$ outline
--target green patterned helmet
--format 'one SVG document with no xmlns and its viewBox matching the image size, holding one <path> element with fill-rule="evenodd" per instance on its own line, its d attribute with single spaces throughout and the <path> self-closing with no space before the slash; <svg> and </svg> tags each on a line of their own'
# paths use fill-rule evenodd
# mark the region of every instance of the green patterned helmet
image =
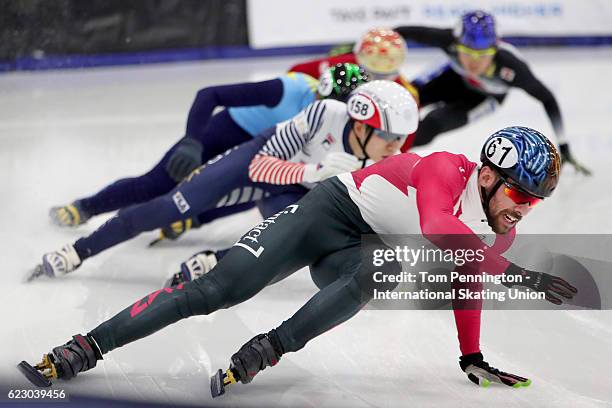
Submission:
<svg viewBox="0 0 612 408">
<path fill-rule="evenodd" d="M 340 63 L 327 69 L 321 76 L 319 80 L 318 92 L 322 100 L 328 98 L 342 101 L 346 101 L 351 92 L 360 85 L 369 81 L 369 77 L 366 71 L 357 64 L 349 63 Z"/>
</svg>

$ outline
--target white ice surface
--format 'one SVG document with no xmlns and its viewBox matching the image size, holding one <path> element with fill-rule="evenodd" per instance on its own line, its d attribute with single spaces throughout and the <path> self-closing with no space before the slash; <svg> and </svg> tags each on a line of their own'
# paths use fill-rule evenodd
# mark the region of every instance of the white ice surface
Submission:
<svg viewBox="0 0 612 408">
<path fill-rule="evenodd" d="M 281 58 L 11 74 L 0 74 L 0 255 L 2 295 L 0 299 L 0 378 L 16 388 L 28 386 L 14 367 L 22 358 L 32 362 L 75 333 L 84 333 L 153 290 L 188 256 L 224 235 L 229 242 L 260 218 L 255 211 L 215 223 L 173 244 L 147 249 L 153 233 L 145 234 L 87 261 L 76 273 L 58 281 L 43 280 L 27 285 L 20 283 L 22 275 L 40 260 L 42 254 L 93 230 L 107 218 L 103 216 L 76 230 L 56 229 L 48 222 L 47 208 L 93 192 L 118 177 L 139 174 L 151 167 L 183 132 L 187 112 L 197 89 L 206 85 L 272 78 L 301 58 Z M 218 368 L 225 368 L 233 351 L 255 334 L 269 330 L 287 318 L 316 291 L 305 269 L 237 307 L 178 323 L 147 338 L 109 353 L 96 369 L 58 386 L 67 392 L 173 403 L 214 404 L 220 406 L 323 406 L 370 407 L 423 406 L 535 406 L 612 406 L 612 311 L 538 312 L 489 311 L 483 313 L 482 350 L 493 365 L 534 379 L 530 388 L 517 390 L 496 386 L 481 390 L 468 381 L 457 365 L 458 348 L 452 313 L 445 311 L 385 311 L 365 310 L 346 323 L 310 342 L 303 351 L 284 356 L 281 364 L 260 374 L 252 384 L 233 386 L 228 395 L 212 402 L 207 379 Z M 595 176 L 587 179 L 565 170 L 558 192 L 521 223 L 521 233 L 612 233 L 612 129 L 612 48 L 564 51 L 534 50 L 524 52 L 538 75 L 555 91 L 564 115 L 567 134 L 576 156 L 593 169 Z M 499 112 L 454 133 L 441 136 L 427 149 L 463 152 L 476 159 L 482 140 L 493 130 L 512 124 L 530 125 L 550 134 L 551 127 L 540 104 L 521 91 L 513 91 Z M 441 60 L 439 52 L 413 51 L 405 71 L 410 77 Z"/>
</svg>

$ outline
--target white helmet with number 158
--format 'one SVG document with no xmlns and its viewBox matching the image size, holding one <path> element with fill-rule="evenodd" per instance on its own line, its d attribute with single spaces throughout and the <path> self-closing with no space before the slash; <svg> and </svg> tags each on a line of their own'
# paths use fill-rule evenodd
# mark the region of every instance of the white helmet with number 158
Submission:
<svg viewBox="0 0 612 408">
<path fill-rule="evenodd" d="M 376 135 L 388 141 L 403 140 L 417 129 L 419 121 L 418 106 L 412 94 L 402 86 L 394 82 L 386 80 L 376 80 L 360 86 L 352 93 L 347 102 L 348 115 L 354 120 L 366 124 L 374 129 Z"/>
</svg>

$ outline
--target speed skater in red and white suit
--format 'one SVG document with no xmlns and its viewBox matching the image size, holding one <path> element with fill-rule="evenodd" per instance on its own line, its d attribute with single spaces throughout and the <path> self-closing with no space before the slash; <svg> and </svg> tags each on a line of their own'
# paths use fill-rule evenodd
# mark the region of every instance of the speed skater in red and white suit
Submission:
<svg viewBox="0 0 612 408">
<path fill-rule="evenodd" d="M 440 249 L 470 249 L 483 251 L 483 261 L 472 266 L 473 271 L 515 278 L 508 284 L 544 293 L 548 301 L 557 305 L 574 296 L 578 290 L 562 279 L 547 273 L 528 270 L 510 262 L 501 255 L 511 244 L 516 226 L 539 201 L 550 196 L 557 185 L 560 173 L 560 157 L 552 143 L 536 130 L 522 127 L 504 128 L 490 136 L 483 147 L 480 166 L 459 153 L 439 152 L 422 157 L 413 153 L 395 155 L 364 169 L 330 178 L 322 182 L 299 201 L 253 227 L 239 240 L 211 271 L 192 281 L 154 292 L 137 301 L 84 335 L 77 335 L 65 345 L 54 348 L 47 356 L 54 368 L 56 377 L 68 379 L 80 372 L 91 369 L 104 354 L 151 334 L 182 319 L 195 315 L 208 315 L 220 309 L 231 307 L 253 297 L 270 283 L 283 279 L 305 266 L 310 266 L 312 278 L 320 289 L 308 302 L 275 329 L 252 338 L 232 356 L 230 369 L 224 375 L 219 371 L 213 379 L 224 380 L 212 385 L 213 395 L 222 393 L 224 386 L 236 381 L 249 383 L 258 372 L 277 363 L 283 354 L 300 350 L 311 340 L 354 316 L 372 299 L 374 291 L 394 290 L 395 284 L 373 280 L 374 273 L 397 274 L 401 272 L 396 261 L 377 268 L 366 255 L 387 247 L 382 234 L 421 234 Z M 484 386 L 494 382 L 514 387 L 530 385 L 529 379 L 495 369 L 484 360 L 479 344 L 481 311 L 478 303 L 473 307 L 454 311 L 461 353 L 460 366 L 471 381 Z M 481 239 L 481 234 L 492 231 L 497 235 L 496 243 L 489 245 Z M 375 239 L 362 240 L 364 234 Z"/>
</svg>

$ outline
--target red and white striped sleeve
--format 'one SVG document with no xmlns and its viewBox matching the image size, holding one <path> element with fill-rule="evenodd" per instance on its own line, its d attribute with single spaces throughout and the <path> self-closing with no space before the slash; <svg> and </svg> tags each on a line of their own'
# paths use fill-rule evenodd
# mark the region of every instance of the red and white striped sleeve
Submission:
<svg viewBox="0 0 612 408">
<path fill-rule="evenodd" d="M 249 176 L 252 181 L 283 185 L 290 184 L 297 184 L 302 182 L 305 164 L 299 163 L 294 163 L 290 162 L 270 156 L 262 155 L 257 154 L 253 159 L 249 167 Z"/>
<path fill-rule="evenodd" d="M 289 121 L 278 125 L 275 133 L 254 157 L 249 166 L 249 176 L 252 181 L 279 185 L 294 184 L 303 182 L 305 164 L 288 161 L 298 153 L 320 128 L 326 108 L 324 101 L 317 101 L 310 105 Z"/>
</svg>

